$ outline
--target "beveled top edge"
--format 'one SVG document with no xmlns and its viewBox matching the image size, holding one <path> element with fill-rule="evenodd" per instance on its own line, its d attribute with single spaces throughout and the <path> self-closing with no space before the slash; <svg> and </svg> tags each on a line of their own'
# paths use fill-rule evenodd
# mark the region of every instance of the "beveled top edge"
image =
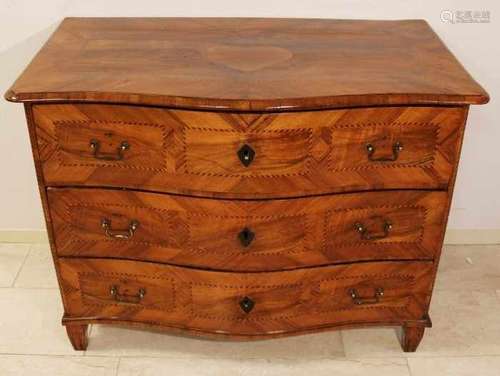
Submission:
<svg viewBox="0 0 500 376">
<path fill-rule="evenodd" d="M 486 92 L 465 70 L 424 20 L 336 20 L 314 19 L 206 18 L 66 18 L 15 83 L 5 94 L 7 101 L 44 103 L 63 102 L 78 102 L 144 105 L 184 109 L 257 112 L 307 110 L 390 105 L 448 105 L 455 106 L 487 103 L 490 98 Z M 112 81 L 108 83 L 100 77 L 97 83 L 105 82 L 101 86 L 88 84 L 71 71 L 72 59 L 54 65 L 54 52 L 62 52 L 69 36 L 81 39 L 100 37 L 88 40 L 108 43 L 112 40 L 107 33 L 120 36 L 123 41 L 144 41 L 144 35 L 136 36 L 142 32 L 159 33 L 156 41 L 171 43 L 174 33 L 191 37 L 207 26 L 214 35 L 208 41 L 202 40 L 196 48 L 203 48 L 221 40 L 234 25 L 236 21 L 245 23 L 245 32 L 250 30 L 249 35 L 243 34 L 236 40 L 244 44 L 252 41 L 252 33 L 263 30 L 275 38 L 273 46 L 285 46 L 293 52 L 305 50 L 324 60 L 317 66 L 311 66 L 311 61 L 298 56 L 300 68 L 284 66 L 286 73 L 274 81 L 272 74 L 282 70 L 265 72 L 265 68 L 258 68 L 255 72 L 235 71 L 226 66 L 217 68 L 218 80 L 237 78 L 245 85 L 256 85 L 239 91 L 231 84 L 214 89 L 212 96 L 202 95 L 213 91 L 196 89 L 184 89 L 192 80 L 192 70 L 181 71 L 187 78 L 180 82 L 165 74 L 156 86 L 140 83 L 141 74 L 137 74 L 137 67 L 151 50 L 146 48 L 136 63 L 124 69 L 133 69 L 125 91 Z M 450 72 L 443 73 L 443 83 L 435 84 L 437 68 L 422 67 L 422 73 L 429 73 L 428 79 L 413 73 L 402 57 L 395 56 L 396 64 L 392 67 L 384 68 L 383 59 L 391 58 L 404 41 L 414 40 L 422 43 L 422 47 L 412 47 L 409 57 L 422 52 L 420 63 L 437 53 L 436 63 L 443 64 L 439 69 L 450 67 Z M 325 78 L 328 82 L 317 90 L 304 86 L 304 93 L 296 87 L 292 89 L 283 86 L 286 78 L 295 78 L 310 66 L 313 70 L 313 78 L 305 78 L 303 83 L 317 84 Z M 373 70 L 366 60 L 360 59 L 355 69 L 366 75 L 366 86 L 355 79 L 346 78 L 353 57 L 371 57 L 374 51 L 381 60 Z M 101 68 L 97 59 L 95 74 L 101 74 L 108 69 L 110 76 L 122 67 L 108 57 L 120 57 L 120 47 L 113 45 Z M 74 53 L 77 69 L 89 63 L 84 47 L 75 47 Z M 340 29 L 338 40 L 317 34 L 318 23 L 328 26 L 332 36 Z M 305 27 L 317 47 L 307 47 L 307 40 L 294 33 Z M 160 59 L 153 68 L 165 73 L 169 67 Z M 197 69 L 213 68 L 213 62 L 200 61 Z M 352 40 L 356 46 L 348 60 L 339 58 L 344 53 L 351 54 L 350 44 Z M 47 80 L 36 78 L 39 71 L 48 72 Z M 128 34 L 123 31 L 128 22 L 135 25 Z M 222 82 L 207 78 L 207 86 Z M 372 42 L 378 43 L 376 50 L 366 47 Z M 182 69 L 181 63 L 168 61 L 176 68 Z M 398 28 L 405 34 L 396 41 Z M 58 74 L 64 76 L 61 83 L 54 79 Z M 408 84 L 399 84 L 402 77 L 407 78 Z M 386 25 L 390 25 L 390 32 L 384 33 Z M 226 25 L 218 29 L 214 22 Z M 289 26 L 293 36 L 287 39 Z M 391 76 L 395 67 L 402 69 Z M 268 80 L 261 85 L 257 80 Z M 155 90 L 144 90 L 149 85 Z M 432 43 L 432 48 L 426 47 L 426 43 Z M 335 76 L 337 67 L 341 75 Z M 154 75 L 155 70 L 145 71 Z"/>
<path fill-rule="evenodd" d="M 457 106 L 486 104 L 491 99 L 487 93 L 482 94 L 461 96 L 457 95 L 405 94 L 370 94 L 323 97 L 256 100 L 197 98 L 172 97 L 159 95 L 124 93 L 78 92 L 30 93 L 23 93 L 17 94 L 9 89 L 5 94 L 5 100 L 16 103 L 94 103 L 153 106 L 181 109 L 196 110 L 251 112 L 279 112 L 309 110 L 322 110 L 344 108 L 399 105 Z"/>
</svg>

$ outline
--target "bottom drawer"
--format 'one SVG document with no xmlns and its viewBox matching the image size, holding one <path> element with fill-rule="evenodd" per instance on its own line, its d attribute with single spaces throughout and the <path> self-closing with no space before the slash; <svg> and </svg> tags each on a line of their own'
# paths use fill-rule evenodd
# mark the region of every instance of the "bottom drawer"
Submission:
<svg viewBox="0 0 500 376">
<path fill-rule="evenodd" d="M 312 268 L 278 272 L 238 273 L 205 271 L 136 261 L 94 259 L 66 259 L 59 259 L 67 318 L 78 318 L 140 322 L 204 332 L 245 336 L 267 335 L 308 330 L 328 326 L 368 323 L 393 323 L 421 319 L 427 310 L 434 266 L 431 262 L 377 262 Z"/>
</svg>

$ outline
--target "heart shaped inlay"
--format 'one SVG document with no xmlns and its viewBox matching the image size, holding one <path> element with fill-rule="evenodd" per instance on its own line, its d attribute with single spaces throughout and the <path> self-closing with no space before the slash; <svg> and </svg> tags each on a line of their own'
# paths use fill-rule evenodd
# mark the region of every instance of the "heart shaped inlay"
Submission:
<svg viewBox="0 0 500 376">
<path fill-rule="evenodd" d="M 288 50 L 283 48 L 271 46 L 247 46 L 218 45 L 207 48 L 207 56 L 209 60 L 217 64 L 223 65 L 230 68 L 245 72 L 256 71 L 290 59 L 294 55 Z"/>
</svg>

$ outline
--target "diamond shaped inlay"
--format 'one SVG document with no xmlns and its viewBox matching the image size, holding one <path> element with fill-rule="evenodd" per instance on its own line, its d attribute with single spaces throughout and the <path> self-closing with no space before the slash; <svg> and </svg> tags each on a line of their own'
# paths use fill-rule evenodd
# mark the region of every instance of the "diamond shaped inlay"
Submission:
<svg viewBox="0 0 500 376">
<path fill-rule="evenodd" d="M 245 313 L 249 313 L 254 307 L 255 306 L 255 302 L 250 298 L 246 296 L 239 302 L 239 304 L 241 308 Z"/>
<path fill-rule="evenodd" d="M 245 227 L 238 235 L 239 240 L 243 247 L 247 247 L 251 244 L 255 237 L 255 233 L 248 228 Z"/>
<path fill-rule="evenodd" d="M 255 152 L 249 145 L 245 144 L 238 150 L 237 154 L 242 164 L 246 167 L 247 167 L 251 164 L 254 159 L 255 155 Z"/>
</svg>

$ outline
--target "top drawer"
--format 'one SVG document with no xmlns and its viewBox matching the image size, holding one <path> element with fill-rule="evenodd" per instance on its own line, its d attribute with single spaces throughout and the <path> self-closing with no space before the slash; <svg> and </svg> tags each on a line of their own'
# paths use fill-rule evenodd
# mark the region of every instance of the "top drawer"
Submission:
<svg viewBox="0 0 500 376">
<path fill-rule="evenodd" d="M 232 197 L 277 197 L 359 190 L 410 188 L 444 189 L 448 185 L 458 154 L 467 108 L 427 107 L 390 107 L 264 114 L 220 113 L 131 106 L 88 104 L 51 104 L 32 106 L 39 152 L 46 185 L 80 185 L 129 187 L 159 191 Z"/>
</svg>

